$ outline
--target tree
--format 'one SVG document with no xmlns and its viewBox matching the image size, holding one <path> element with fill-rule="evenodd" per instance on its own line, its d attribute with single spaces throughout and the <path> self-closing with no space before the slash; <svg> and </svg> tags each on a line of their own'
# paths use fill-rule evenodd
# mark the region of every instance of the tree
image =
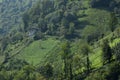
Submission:
<svg viewBox="0 0 120 80">
<path fill-rule="evenodd" d="M 115 30 L 117 23 L 118 25 L 118 20 L 115 14 L 115 13 L 112 12 L 110 15 L 110 20 L 109 25 L 112 32 Z"/>
<path fill-rule="evenodd" d="M 78 72 L 74 74 L 76 75 L 84 71 L 84 70 L 83 68 L 81 72 L 80 69 L 86 66 L 84 65 L 86 64 L 83 58 L 82 54 L 76 53 L 75 55 L 74 53 L 73 60 L 73 71 L 76 72 L 76 71 Z M 81 77 L 82 77 L 82 76 L 81 75 Z"/>
<path fill-rule="evenodd" d="M 24 36 L 21 32 L 15 32 L 17 33 L 13 33 L 15 34 L 11 36 L 11 43 L 17 43 L 18 41 L 22 41 Z"/>
<path fill-rule="evenodd" d="M 109 43 L 108 40 L 104 40 L 102 46 L 102 51 L 103 55 L 102 53 L 103 59 L 103 64 L 105 64 L 106 60 L 109 64 L 111 61 L 112 55 L 112 51 L 110 45 L 109 47 Z"/>
<path fill-rule="evenodd" d="M 4 70 L 1 70 L 0 73 L 0 80 L 10 80 L 9 74 L 8 71 Z"/>
<path fill-rule="evenodd" d="M 113 49 L 113 52 L 115 55 L 117 61 L 120 61 L 120 43 L 118 43 L 118 45 L 117 43 Z"/>
<path fill-rule="evenodd" d="M 23 68 L 25 66 L 29 64 L 24 60 L 13 58 L 12 59 L 8 61 L 7 65 L 5 67 L 6 70 L 19 70 Z"/>
<path fill-rule="evenodd" d="M 29 20 L 29 15 L 26 13 L 24 13 L 22 18 L 24 25 L 24 30 L 26 31 L 29 25 L 28 23 L 30 19 Z"/>
<path fill-rule="evenodd" d="M 61 58 L 63 59 L 64 65 L 64 78 L 67 79 L 72 80 L 73 76 L 72 71 L 72 56 L 70 48 L 70 43 L 67 41 L 63 42 L 63 43 L 61 47 Z"/>
<path fill-rule="evenodd" d="M 34 40 L 39 40 L 43 38 L 44 36 L 42 32 L 36 32 L 34 38 L 33 36 Z"/>
<path fill-rule="evenodd" d="M 85 40 L 89 43 L 95 41 L 97 41 L 99 38 L 99 36 L 100 38 L 102 33 L 101 28 L 92 26 L 87 26 L 83 29 L 82 33 L 82 37 L 86 39 Z"/>
<path fill-rule="evenodd" d="M 109 65 L 107 73 L 109 74 L 106 76 L 106 79 L 108 80 L 120 80 L 118 79 L 120 74 L 120 70 L 119 66 L 120 68 L 120 63 L 116 61 L 114 62 L 113 63 Z"/>
<path fill-rule="evenodd" d="M 9 43 L 9 37 L 8 36 L 6 37 L 7 36 L 3 37 L 3 39 L 1 41 L 1 53 L 3 53 L 7 47 Z"/>
<path fill-rule="evenodd" d="M 115 38 L 119 38 L 120 36 L 120 28 L 118 28 L 120 27 L 116 28 L 114 32 L 114 36 Z"/>
<path fill-rule="evenodd" d="M 39 69 L 38 67 L 38 70 L 44 77 L 49 79 L 50 78 L 53 76 L 53 68 L 51 64 L 49 63 L 45 64 L 45 65 L 40 67 Z"/>
<path fill-rule="evenodd" d="M 91 6 L 94 8 L 102 8 L 103 7 L 108 8 L 110 4 L 111 1 L 109 0 L 91 0 Z M 101 5 L 102 5 L 102 6 L 101 7 Z"/>
<path fill-rule="evenodd" d="M 2 80 L 6 80 L 4 75 L 6 75 L 2 73 L 2 70 L 0 73 L 0 79 Z"/>
<path fill-rule="evenodd" d="M 69 27 L 67 32 L 65 33 L 67 33 L 66 38 L 69 39 L 70 39 L 76 36 L 74 35 L 75 29 L 75 25 L 74 27 L 75 24 L 71 22 L 70 24 L 69 22 Z"/>
<path fill-rule="evenodd" d="M 90 58 L 89 60 L 90 47 L 87 42 L 83 42 L 81 45 L 80 50 L 81 48 L 81 53 L 85 55 L 86 59 L 86 63 L 87 73 L 88 75 L 90 71 Z"/>
<path fill-rule="evenodd" d="M 27 65 L 25 66 L 19 71 L 18 72 L 15 76 L 13 80 L 36 80 L 35 68 L 33 66 Z"/>
</svg>

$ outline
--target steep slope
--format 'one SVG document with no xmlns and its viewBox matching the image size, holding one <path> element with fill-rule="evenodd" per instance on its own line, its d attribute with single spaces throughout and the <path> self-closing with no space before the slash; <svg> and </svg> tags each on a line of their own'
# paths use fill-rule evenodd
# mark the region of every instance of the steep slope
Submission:
<svg viewBox="0 0 120 80">
<path fill-rule="evenodd" d="M 0 70 L 3 69 L 14 73 L 10 74 L 8 78 L 14 79 L 31 80 L 29 79 L 36 80 L 45 80 L 37 78 L 41 74 L 47 80 L 85 80 L 83 79 L 89 80 L 93 79 L 94 80 L 116 80 L 112 74 L 117 74 L 117 78 L 120 74 L 119 64 L 119 55 L 120 37 L 119 32 L 120 34 L 119 13 L 118 15 L 119 9 L 119 0 L 105 0 L 107 4 L 103 2 L 104 0 L 75 0 L 76 1 L 70 0 L 40 0 L 31 8 L 25 12 L 22 18 L 23 22 L 21 26 L 20 32 L 14 32 L 1 40 L 1 53 L 0 60 L 4 61 L 2 65 L 0 65 Z M 104 52 L 109 52 L 108 57 L 112 52 L 112 57 L 109 58 L 110 62 L 108 60 L 104 61 L 103 56 L 104 58 Z M 107 47 L 103 50 L 103 42 L 106 40 Z M 118 8 L 114 12 L 115 7 Z M 2 71 L 0 71 L 2 77 Z M 11 1 L 7 0 L 5 1 Z M 20 62 L 20 64 L 17 63 Z M 111 6 L 108 5 L 113 5 Z"/>
</svg>

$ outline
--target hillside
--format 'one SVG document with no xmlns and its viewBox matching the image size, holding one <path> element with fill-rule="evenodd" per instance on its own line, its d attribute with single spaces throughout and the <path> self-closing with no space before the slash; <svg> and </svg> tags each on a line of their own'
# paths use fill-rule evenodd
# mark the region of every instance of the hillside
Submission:
<svg viewBox="0 0 120 80">
<path fill-rule="evenodd" d="M 59 41 L 52 39 L 47 39 L 49 40 L 45 40 L 41 41 L 43 40 L 35 41 L 32 43 L 27 47 L 20 52 L 19 55 L 15 56 L 20 58 L 23 59 L 24 59 L 30 63 L 31 63 L 35 65 L 39 64 L 43 59 L 44 61 L 45 56 L 49 55 L 50 53 L 49 52 L 54 49 L 52 48 L 55 48 L 55 45 L 56 47 Z"/>
<path fill-rule="evenodd" d="M 120 0 L 74 0 L 76 1 L 70 0 L 25 0 L 27 1 L 19 0 L 3 0 L 0 4 L 0 33 L 1 35 L 6 34 L 0 37 L 0 80 L 119 80 L 120 78 L 120 20 Z"/>
</svg>

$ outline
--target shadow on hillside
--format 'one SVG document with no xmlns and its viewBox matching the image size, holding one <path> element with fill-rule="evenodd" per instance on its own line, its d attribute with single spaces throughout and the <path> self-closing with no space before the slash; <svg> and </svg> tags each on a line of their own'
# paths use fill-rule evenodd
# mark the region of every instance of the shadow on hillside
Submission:
<svg viewBox="0 0 120 80">
<path fill-rule="evenodd" d="M 115 7 L 119 7 L 119 3 L 120 5 L 119 1 L 118 4 L 116 1 L 112 0 L 92 0 L 90 4 L 92 5 L 92 8 L 96 8 L 105 10 L 109 11 L 113 11 Z"/>
</svg>

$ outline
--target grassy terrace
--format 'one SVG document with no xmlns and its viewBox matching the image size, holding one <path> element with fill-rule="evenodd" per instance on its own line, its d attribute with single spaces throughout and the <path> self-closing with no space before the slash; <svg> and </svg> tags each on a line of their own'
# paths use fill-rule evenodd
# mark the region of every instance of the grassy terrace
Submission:
<svg viewBox="0 0 120 80">
<path fill-rule="evenodd" d="M 24 59 L 30 63 L 35 64 L 35 65 L 39 63 L 41 62 L 39 61 L 42 61 L 45 56 L 46 56 L 49 51 L 53 49 L 54 45 L 55 47 L 59 41 L 49 38 L 49 39 L 41 41 L 43 40 L 41 40 L 35 41 L 25 48 L 19 53 L 20 54 L 15 57 L 19 58 Z"/>
</svg>

